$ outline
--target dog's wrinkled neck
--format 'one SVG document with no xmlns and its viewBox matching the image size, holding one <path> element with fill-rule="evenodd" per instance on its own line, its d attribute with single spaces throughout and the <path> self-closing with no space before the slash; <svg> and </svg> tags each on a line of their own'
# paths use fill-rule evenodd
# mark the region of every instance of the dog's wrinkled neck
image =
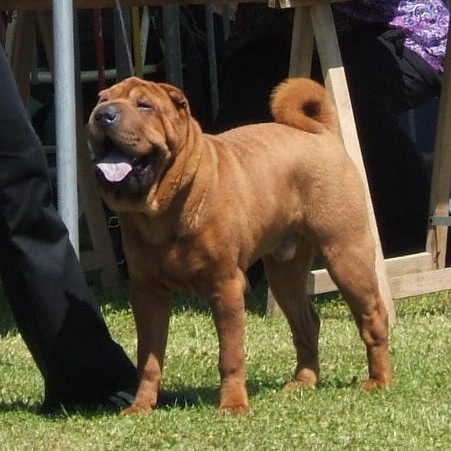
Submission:
<svg viewBox="0 0 451 451">
<path fill-rule="evenodd" d="M 159 184 L 154 187 L 154 192 L 151 192 L 148 198 L 148 205 L 150 213 L 156 216 L 168 210 L 172 203 L 179 204 L 177 197 L 184 198 L 187 196 L 199 197 L 199 194 L 191 191 L 192 181 L 201 169 L 204 152 L 205 142 L 198 123 L 192 118 L 187 129 L 185 142 L 174 152 L 175 156 L 173 162 L 162 177 Z M 202 205 L 204 202 L 198 202 L 194 199 L 195 204 Z M 204 196 L 201 192 L 200 199 Z M 202 137 L 199 141 L 198 137 Z"/>
</svg>

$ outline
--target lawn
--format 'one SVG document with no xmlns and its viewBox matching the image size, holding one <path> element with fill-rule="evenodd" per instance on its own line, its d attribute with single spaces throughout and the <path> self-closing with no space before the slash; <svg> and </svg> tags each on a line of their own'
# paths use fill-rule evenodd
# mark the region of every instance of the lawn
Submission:
<svg viewBox="0 0 451 451">
<path fill-rule="evenodd" d="M 42 379 L 18 334 L 4 301 L 0 300 L 0 448 L 5 451 L 22 450 L 166 450 L 328 450 L 451 450 L 450 422 L 451 418 L 451 291 L 396 302 L 398 322 L 391 332 L 391 350 L 395 381 L 390 389 L 364 393 L 357 388 L 367 372 L 364 349 L 347 309 L 336 296 L 316 300 L 323 321 L 320 341 L 322 370 L 319 389 L 294 392 L 283 391 L 282 387 L 289 379 L 294 366 L 294 353 L 288 328 L 283 318 L 265 319 L 260 287 L 249 302 L 247 317 L 247 351 L 249 390 L 251 395 L 252 411 L 243 417 L 218 414 L 217 341 L 209 312 L 197 300 L 179 296 L 174 299 L 164 383 L 164 388 L 189 397 L 190 405 L 182 403 L 159 409 L 146 416 L 124 417 L 111 410 L 80 411 L 44 416 L 37 413 L 42 397 Z M 136 343 L 133 322 L 127 302 L 127 288 L 103 291 L 93 286 L 113 335 L 134 359 Z"/>
</svg>

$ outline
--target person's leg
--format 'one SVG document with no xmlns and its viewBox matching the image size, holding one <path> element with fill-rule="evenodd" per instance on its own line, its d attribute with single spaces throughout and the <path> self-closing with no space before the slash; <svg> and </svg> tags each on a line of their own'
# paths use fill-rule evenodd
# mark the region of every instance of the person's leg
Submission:
<svg viewBox="0 0 451 451">
<path fill-rule="evenodd" d="M 135 368 L 120 346 L 113 341 L 107 329 L 98 306 L 93 298 L 69 240 L 67 230 L 52 204 L 45 155 L 23 107 L 3 49 L 0 48 L 0 154 L 0 272 L 4 288 L 10 303 L 19 330 L 45 379 L 45 406 L 50 407 L 56 405 L 101 401 L 119 390 L 133 390 L 137 378 Z"/>
</svg>

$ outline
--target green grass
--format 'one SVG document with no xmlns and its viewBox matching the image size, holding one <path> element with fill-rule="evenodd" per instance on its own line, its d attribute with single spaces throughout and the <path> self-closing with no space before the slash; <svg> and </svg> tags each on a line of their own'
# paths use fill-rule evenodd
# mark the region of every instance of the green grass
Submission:
<svg viewBox="0 0 451 451">
<path fill-rule="evenodd" d="M 5 451 L 24 450 L 183 450 L 355 450 L 451 450 L 451 438 L 449 423 L 451 416 L 451 291 L 414 298 L 397 303 L 398 321 L 391 333 L 391 348 L 395 382 L 390 389 L 367 393 L 359 391 L 358 384 L 366 375 L 364 349 L 347 309 L 338 298 L 321 298 L 316 301 L 323 322 L 320 342 L 322 370 L 320 386 L 315 390 L 288 392 L 280 389 L 289 380 L 294 364 L 294 355 L 288 328 L 283 318 L 264 319 L 260 290 L 249 302 L 247 317 L 247 359 L 252 411 L 246 416 L 219 415 L 218 409 L 217 341 L 209 312 L 196 300 L 179 296 L 174 301 L 174 311 L 171 319 L 164 388 L 186 394 L 194 401 L 193 405 L 161 408 L 146 416 L 124 417 L 107 410 L 64 412 L 50 416 L 39 415 L 37 411 L 42 398 L 42 380 L 29 354 L 17 333 L 5 303 L 0 304 L 0 448 Z M 136 343 L 133 321 L 127 302 L 127 288 L 104 291 L 94 287 L 112 333 L 134 359 Z"/>
</svg>

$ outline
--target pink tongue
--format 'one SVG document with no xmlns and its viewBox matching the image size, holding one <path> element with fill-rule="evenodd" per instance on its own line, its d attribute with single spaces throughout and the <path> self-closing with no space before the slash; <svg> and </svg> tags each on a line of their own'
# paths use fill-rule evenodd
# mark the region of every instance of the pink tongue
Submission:
<svg viewBox="0 0 451 451">
<path fill-rule="evenodd" d="M 123 180 L 129 173 L 132 169 L 132 167 L 129 163 L 123 162 L 118 163 L 98 163 L 97 166 L 102 172 L 107 180 L 111 182 L 119 182 Z"/>
</svg>

